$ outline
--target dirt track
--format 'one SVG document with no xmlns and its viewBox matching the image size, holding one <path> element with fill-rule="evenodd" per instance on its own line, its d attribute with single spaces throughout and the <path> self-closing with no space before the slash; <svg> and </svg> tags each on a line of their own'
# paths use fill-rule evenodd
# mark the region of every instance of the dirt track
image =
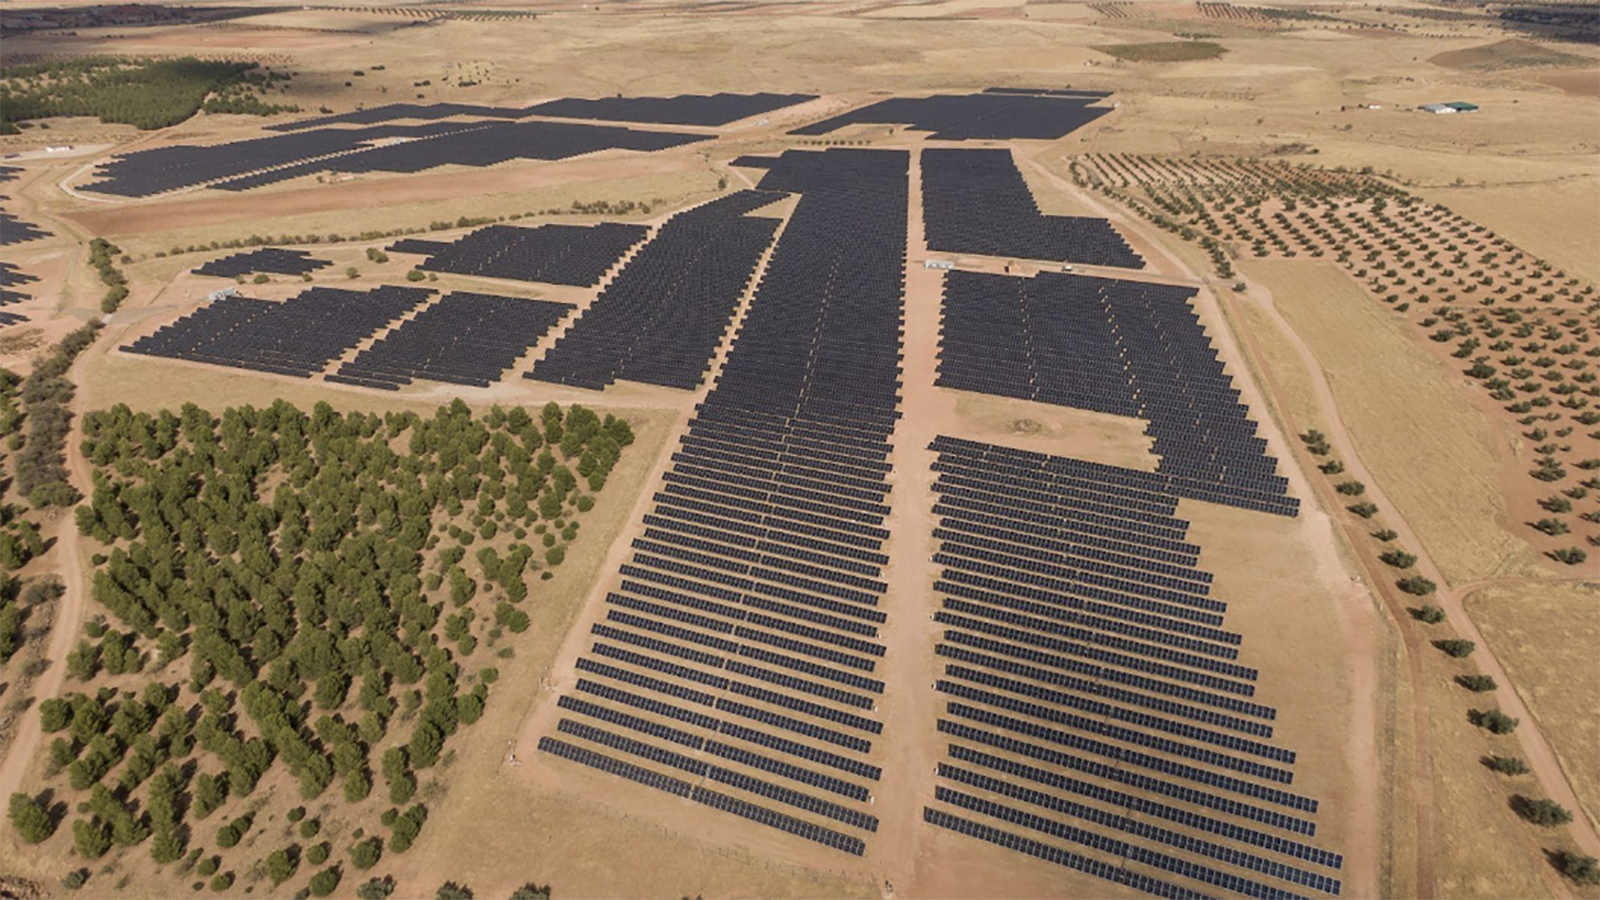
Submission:
<svg viewBox="0 0 1600 900">
<path fill-rule="evenodd" d="M 1569 809 L 1579 810 L 1568 830 L 1586 854 L 1600 854 L 1600 836 L 1579 801 L 1549 744 L 1524 701 L 1465 610 L 1460 592 L 1450 586 L 1397 506 L 1391 502 L 1360 459 L 1349 431 L 1343 422 L 1326 376 L 1308 345 L 1279 312 L 1264 289 L 1255 286 L 1252 291 L 1263 296 L 1263 306 L 1298 353 L 1306 370 L 1311 376 L 1329 442 L 1336 447 L 1350 477 L 1367 484 L 1367 497 L 1384 510 L 1401 543 L 1417 556 L 1417 572 L 1437 584 L 1435 598 L 1460 636 L 1478 645 L 1473 657 L 1480 671 L 1494 678 L 1498 686 L 1493 696 L 1502 710 L 1524 722 L 1515 734 L 1530 766 L 1547 795 Z M 1419 893 L 1425 896 L 1433 880 L 1424 824 L 1432 816 L 1432 804 L 1419 798 Z M 1429 760 L 1426 723 L 1427 704 L 1420 690 L 1415 695 L 1418 726 L 1418 761 Z M 1404 627 L 1414 683 L 1420 684 L 1419 653 L 1430 652 L 1414 629 Z M 1389 590 L 1380 590 L 1397 621 L 1404 623 L 1410 616 Z M 1417 789 L 1426 794 L 1426 782 L 1419 779 Z"/>
<path fill-rule="evenodd" d="M 59 696 L 66 676 L 66 660 L 79 634 L 87 599 L 87 587 L 84 577 L 84 562 L 80 555 L 80 534 L 71 517 L 64 517 L 54 549 L 56 565 L 65 590 L 58 602 L 48 646 L 43 658 L 49 666 L 31 689 L 36 699 Z M 0 764 L 0 796 L 8 796 L 22 789 L 24 778 L 37 750 L 42 735 L 38 705 L 36 701 L 22 716 L 14 739 Z M 79 356 L 68 376 L 78 387 L 72 403 L 73 427 L 67 439 L 69 478 L 77 489 L 84 493 L 93 489 L 87 460 L 75 449 L 81 441 L 82 416 L 88 407 L 87 392 L 82 386 L 80 369 L 91 347 Z"/>
</svg>

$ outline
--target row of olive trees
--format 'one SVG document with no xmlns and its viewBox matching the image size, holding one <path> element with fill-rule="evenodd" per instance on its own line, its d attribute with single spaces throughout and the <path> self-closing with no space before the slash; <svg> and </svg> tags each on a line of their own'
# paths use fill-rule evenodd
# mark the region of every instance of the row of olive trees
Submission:
<svg viewBox="0 0 1600 900">
<path fill-rule="evenodd" d="M 1513 809 L 1525 820 L 1542 827 L 1557 827 L 1571 822 L 1571 813 L 1549 798 L 1531 798 L 1518 794 L 1513 796 Z M 1564 851 L 1557 863 L 1565 875 L 1582 884 L 1600 884 L 1600 866 L 1593 857 Z M 1383 528 L 1372 535 L 1387 546 L 1377 557 L 1385 564 L 1399 571 L 1412 570 L 1418 557 L 1393 543 L 1399 536 L 1393 529 Z M 1497 736 L 1512 735 L 1520 722 L 1497 708 L 1470 711 L 1469 717 L 1473 724 Z M 1521 758 L 1497 755 L 1484 757 L 1484 764 L 1493 771 L 1511 777 L 1527 775 L 1531 770 Z M 1427 597 L 1436 592 L 1437 584 L 1414 572 L 1396 579 L 1395 586 L 1411 596 Z M 1444 638 L 1432 641 L 1434 647 L 1453 659 L 1467 659 L 1475 650 L 1475 642 L 1459 638 Z M 1497 691 L 1498 685 L 1491 676 L 1479 673 L 1464 673 L 1456 675 L 1455 682 L 1475 694 Z M 1414 620 L 1430 625 L 1443 624 L 1447 617 L 1443 609 L 1431 602 L 1411 610 Z M 1325 435 L 1313 428 L 1301 436 L 1309 452 L 1318 457 L 1328 457 L 1332 451 Z M 1348 479 L 1332 485 L 1336 493 L 1349 497 L 1359 497 L 1366 492 L 1362 482 Z M 1379 511 L 1369 500 L 1346 508 L 1367 520 Z M 1344 473 L 1344 465 L 1336 459 L 1328 459 L 1317 467 L 1329 477 Z"/>
</svg>

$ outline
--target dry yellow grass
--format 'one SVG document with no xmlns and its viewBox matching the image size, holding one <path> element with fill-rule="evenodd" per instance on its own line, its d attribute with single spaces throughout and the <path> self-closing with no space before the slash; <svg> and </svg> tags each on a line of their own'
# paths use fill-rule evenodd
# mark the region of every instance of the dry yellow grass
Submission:
<svg viewBox="0 0 1600 900">
<path fill-rule="evenodd" d="M 1594 663 L 1600 656 L 1600 593 L 1593 585 L 1556 584 L 1537 586 L 1522 585 L 1485 587 L 1466 600 L 1470 613 L 1550 741 L 1590 818 L 1600 820 L 1600 674 Z"/>
<path fill-rule="evenodd" d="M 1600 282 L 1600 175 L 1590 174 L 1548 184 L 1459 188 L 1449 187 L 1433 188 L 1422 192 L 1429 200 L 1443 203 L 1463 216 L 1490 227 L 1513 242 L 1592 283 Z"/>
<path fill-rule="evenodd" d="M 1244 262 L 1244 271 L 1272 291 L 1278 307 L 1315 353 L 1327 376 L 1362 456 L 1452 583 L 1492 577 L 1546 574 L 1535 551 L 1509 531 L 1496 451 L 1508 440 L 1469 402 L 1459 377 L 1421 349 L 1396 315 L 1367 297 L 1353 280 L 1330 263 L 1290 260 Z"/>
</svg>

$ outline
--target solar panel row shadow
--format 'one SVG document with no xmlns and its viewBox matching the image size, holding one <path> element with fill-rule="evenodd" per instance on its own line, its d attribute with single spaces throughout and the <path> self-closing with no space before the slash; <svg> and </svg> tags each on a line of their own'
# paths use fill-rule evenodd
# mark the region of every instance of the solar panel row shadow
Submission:
<svg viewBox="0 0 1600 900">
<path fill-rule="evenodd" d="M 926 235 L 930 251 L 1011 257 L 1140 269 L 1145 262 L 1104 218 L 1042 215 L 1009 149 L 926 148 L 921 153 L 921 175 Z"/>
<path fill-rule="evenodd" d="M 1146 419 L 1163 493 L 1294 517 L 1299 508 L 1267 447 L 1192 306 L 1194 288 L 1049 272 L 1029 278 L 955 270 L 944 275 L 944 303 L 936 384 L 940 386 Z"/>
<path fill-rule="evenodd" d="M 221 298 L 122 348 L 123 352 L 172 358 L 308 378 L 367 337 L 427 300 L 434 292 L 429 289 L 384 285 L 367 292 L 315 287 L 285 301 L 275 302 L 235 296 Z"/>
<path fill-rule="evenodd" d="M 1296 838 L 1313 835 L 1317 801 L 1284 789 L 1293 779 L 1294 752 L 1271 743 L 1273 710 L 1227 697 L 1257 673 L 1234 663 L 1238 636 L 1171 614 L 1170 590 L 1127 574 L 1146 569 L 1198 587 L 1212 580 L 1197 568 L 1199 548 L 1185 542 L 1187 523 L 1174 517 L 1177 501 L 1165 476 L 942 436 L 935 441 L 941 574 L 934 587 L 943 600 L 935 619 L 947 628 L 935 651 L 948 662 L 934 688 L 950 698 L 938 729 L 954 741 L 937 775 L 961 788 L 936 787 L 936 802 L 1079 846 L 1068 852 L 929 807 L 929 822 L 1036 855 L 1053 853 L 1084 861 L 1078 868 L 1116 881 L 1130 863 L 1242 896 L 1289 900 L 1300 887 L 1338 896 L 1340 879 L 1307 866 L 1341 869 L 1342 857 Z M 1187 887 L 1142 876 L 1141 889 L 1164 896 Z M 1118 521 L 1161 526 L 1160 543 Z M 1110 571 L 1120 570 L 1115 591 L 1101 588 Z M 965 502 L 952 508 L 942 503 L 955 492 Z M 1093 519 L 1070 514 L 1093 509 Z"/>
<path fill-rule="evenodd" d="M 701 383 L 763 253 L 770 247 L 779 221 L 745 214 L 782 198 L 780 194 L 746 189 L 674 215 L 631 260 L 526 377 L 539 381 L 601 389 L 618 379 L 692 390 Z"/>
<path fill-rule="evenodd" d="M 546 102 L 529 108 L 529 114 L 553 117 L 675 125 L 718 126 L 814 99 L 818 95 L 761 93 L 751 94 L 718 93 L 711 95 L 681 95 L 670 97 L 645 97 L 633 98 L 615 97 L 592 99 L 566 98 Z"/>
<path fill-rule="evenodd" d="M 193 274 L 230 278 L 257 273 L 269 273 L 289 275 L 299 275 L 332 265 L 331 261 L 313 258 L 309 251 L 269 247 L 264 247 L 256 250 L 239 253 L 209 261 L 193 270 Z"/>
<path fill-rule="evenodd" d="M 328 380 L 396 390 L 416 378 L 486 388 L 574 308 L 572 304 L 465 292 L 447 294 L 346 363 Z"/>
<path fill-rule="evenodd" d="M 839 828 L 876 831 L 877 820 L 862 808 L 882 771 L 866 760 L 883 728 L 875 713 L 883 682 L 872 676 L 885 651 L 878 634 L 887 494 L 888 437 L 897 414 L 909 155 L 899 151 L 831 151 L 785 154 L 769 172 L 771 183 L 684 214 L 721 228 L 771 200 L 776 190 L 801 194 L 716 383 L 696 412 L 621 576 L 588 654 L 579 658 L 580 681 L 558 704 L 574 716 L 547 750 L 850 853 L 862 853 L 864 840 Z"/>
<path fill-rule="evenodd" d="M 1089 106 L 1098 97 L 1015 95 L 1001 93 L 981 93 L 964 95 L 936 95 L 924 98 L 894 98 L 881 101 L 790 131 L 794 135 L 822 135 L 854 124 L 905 124 L 912 130 L 933 132 L 929 137 L 941 140 L 987 139 L 996 140 L 1025 139 L 1056 140 L 1090 123 L 1112 110 L 1108 107 Z"/>
</svg>

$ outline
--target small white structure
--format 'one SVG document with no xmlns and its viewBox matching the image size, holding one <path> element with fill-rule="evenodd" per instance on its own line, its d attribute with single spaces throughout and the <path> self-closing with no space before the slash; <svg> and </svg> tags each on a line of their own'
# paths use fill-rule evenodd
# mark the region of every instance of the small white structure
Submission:
<svg viewBox="0 0 1600 900">
<path fill-rule="evenodd" d="M 1450 105 L 1442 103 L 1431 103 L 1418 106 L 1419 111 L 1435 114 L 1454 114 L 1458 112 L 1456 108 Z"/>
<path fill-rule="evenodd" d="M 208 302 L 214 302 L 231 297 L 235 297 L 241 295 L 237 287 L 230 287 L 210 292 L 208 296 Z"/>
<path fill-rule="evenodd" d="M 955 266 L 954 262 L 949 260 L 927 258 L 924 262 L 925 269 L 949 270 L 953 270 Z"/>
</svg>

